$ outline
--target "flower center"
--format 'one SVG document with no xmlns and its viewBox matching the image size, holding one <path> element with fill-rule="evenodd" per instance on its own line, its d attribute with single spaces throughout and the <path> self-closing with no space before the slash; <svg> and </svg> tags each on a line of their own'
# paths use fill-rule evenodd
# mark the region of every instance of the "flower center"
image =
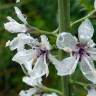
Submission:
<svg viewBox="0 0 96 96">
<path fill-rule="evenodd" d="M 44 50 L 40 49 L 40 51 L 41 55 L 49 53 L 48 52 L 48 50 Z"/>
<path fill-rule="evenodd" d="M 78 52 L 78 53 L 80 56 L 80 57 L 85 54 L 85 49 L 81 48 L 80 48 Z"/>
<path fill-rule="evenodd" d="M 86 50 L 87 46 L 79 43 L 76 45 L 76 50 L 74 51 L 73 52 L 74 55 L 77 56 L 79 55 L 80 59 L 81 60 L 83 56 L 88 55 L 89 55 Z"/>
<path fill-rule="evenodd" d="M 46 59 L 48 55 L 48 50 L 39 48 L 38 51 L 38 56 L 36 57 L 40 57 L 42 55 L 46 55 Z"/>
</svg>

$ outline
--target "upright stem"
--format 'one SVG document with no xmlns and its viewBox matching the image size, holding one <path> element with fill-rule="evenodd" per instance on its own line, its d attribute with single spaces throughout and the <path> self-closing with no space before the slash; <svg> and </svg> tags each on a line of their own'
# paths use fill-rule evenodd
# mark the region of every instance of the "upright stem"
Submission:
<svg viewBox="0 0 96 96">
<path fill-rule="evenodd" d="M 62 32 L 70 32 L 70 0 L 58 0 L 58 13 L 59 11 L 58 15 L 59 19 L 58 17 L 59 23 L 59 30 L 60 34 Z M 63 95 L 64 96 L 69 96 L 69 92 L 70 94 L 69 89 L 69 77 L 67 76 L 65 77 L 61 77 L 61 84 Z M 62 53 L 63 52 L 59 51 L 59 57 L 62 58 Z"/>
<path fill-rule="evenodd" d="M 59 32 L 69 31 L 70 29 L 70 0 L 58 0 L 58 5 L 59 19 Z"/>
</svg>

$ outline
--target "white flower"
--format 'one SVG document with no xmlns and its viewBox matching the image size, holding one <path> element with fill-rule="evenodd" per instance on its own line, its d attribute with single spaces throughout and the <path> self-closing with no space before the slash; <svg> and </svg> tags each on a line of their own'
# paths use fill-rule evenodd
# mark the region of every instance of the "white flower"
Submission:
<svg viewBox="0 0 96 96">
<path fill-rule="evenodd" d="M 19 3 L 20 1 L 21 0 L 16 0 L 16 3 Z"/>
<path fill-rule="evenodd" d="M 18 62 L 20 64 L 24 71 L 29 77 L 25 77 L 27 78 L 27 80 L 23 78 L 23 81 L 29 85 L 30 85 L 30 82 L 27 81 L 31 78 L 33 81 L 31 81 L 32 83 L 35 79 L 36 81 L 38 77 L 39 78 L 46 74 L 47 77 L 49 73 L 48 67 L 47 60 L 51 58 L 49 57 L 53 56 L 50 54 L 51 46 L 48 41 L 48 38 L 44 35 L 42 35 L 41 38 L 41 42 L 38 41 L 38 42 L 34 40 L 31 42 L 29 39 L 30 43 L 28 42 L 25 43 L 31 47 L 30 49 L 25 49 L 24 47 L 21 48 L 24 48 L 22 51 L 18 51 L 16 55 L 14 56 L 12 60 Z M 15 49 L 16 48 L 18 48 L 18 43 L 14 45 L 16 45 Z M 26 42 L 22 43 L 23 44 Z"/>
<path fill-rule="evenodd" d="M 19 94 L 19 96 L 32 96 L 38 92 L 39 91 L 38 88 L 29 88 L 31 89 L 24 91 L 23 89 Z"/>
<path fill-rule="evenodd" d="M 31 89 L 24 91 L 23 89 L 19 94 L 19 96 L 59 96 L 55 93 L 51 93 L 51 94 L 46 93 L 42 93 L 42 92 L 39 88 L 33 87 L 35 88 L 29 88 Z"/>
<path fill-rule="evenodd" d="M 6 46 L 9 46 L 11 50 L 13 50 L 17 49 L 19 51 L 24 50 L 26 42 L 27 43 L 31 44 L 29 43 L 31 42 L 35 43 L 34 42 L 36 43 L 36 40 L 32 38 L 29 34 L 28 34 L 21 33 L 16 36 L 18 37 L 16 37 L 11 41 L 9 40 L 6 44 Z"/>
<path fill-rule="evenodd" d="M 9 17 L 7 17 L 8 21 L 7 23 L 4 23 L 4 26 L 6 30 L 12 33 L 22 33 L 23 32 L 24 33 L 28 31 L 28 27 L 25 25 L 29 24 L 27 23 L 27 19 L 22 13 L 18 7 L 14 7 L 17 17 L 24 23 L 22 24 L 21 24 L 16 21 L 11 17 L 7 16 Z"/>
<path fill-rule="evenodd" d="M 94 0 L 94 7 L 96 11 L 96 0 Z"/>
<path fill-rule="evenodd" d="M 87 96 L 96 96 L 96 89 L 94 88 L 92 88 L 88 90 L 88 92 Z"/>
<path fill-rule="evenodd" d="M 52 94 L 43 94 L 43 96 L 59 96 L 55 93 L 50 93 Z"/>
<path fill-rule="evenodd" d="M 72 74 L 75 70 L 77 66 L 77 63 L 80 63 L 80 68 L 85 77 L 92 82 L 96 84 L 96 71 L 94 65 L 93 60 L 96 60 L 96 48 L 94 48 L 95 43 L 91 40 L 91 39 L 93 35 L 94 31 L 93 27 L 91 23 L 87 18 L 80 26 L 78 30 L 78 34 L 79 40 L 76 39 L 76 37 L 72 36 L 70 33 L 64 32 L 60 34 L 59 35 L 57 39 L 57 46 L 58 48 L 70 53 L 70 57 L 66 58 L 59 63 L 57 64 L 55 64 L 55 66 L 58 72 L 58 75 L 65 76 L 63 75 L 68 75 Z"/>
<path fill-rule="evenodd" d="M 41 77 L 37 78 L 34 76 L 34 74 L 31 76 L 27 76 L 23 77 L 23 82 L 30 86 L 38 86 L 42 85 L 42 78 Z"/>
<path fill-rule="evenodd" d="M 7 19 L 10 20 L 6 23 L 4 23 L 4 26 L 6 30 L 12 33 L 18 33 L 23 32 L 23 33 L 27 32 L 28 29 L 26 25 L 24 24 L 20 24 L 12 18 L 8 16 Z"/>
</svg>

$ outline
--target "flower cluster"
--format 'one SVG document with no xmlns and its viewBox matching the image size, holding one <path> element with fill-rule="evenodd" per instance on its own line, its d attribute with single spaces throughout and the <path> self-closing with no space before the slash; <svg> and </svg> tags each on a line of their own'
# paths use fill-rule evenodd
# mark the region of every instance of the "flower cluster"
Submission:
<svg viewBox="0 0 96 96">
<path fill-rule="evenodd" d="M 9 47 L 13 52 L 13 50 L 17 50 L 17 52 L 15 56 L 14 56 L 12 60 L 20 64 L 20 65 L 26 76 L 23 77 L 23 82 L 24 82 L 28 85 L 33 87 L 38 86 L 42 86 L 42 76 L 46 75 L 46 77 L 48 76 L 49 72 L 48 67 L 48 63 L 47 63 L 50 59 L 52 56 L 50 52 L 51 48 L 51 46 L 48 40 L 47 36 L 43 35 L 41 35 L 39 39 L 35 38 L 32 37 L 27 31 L 29 30 L 28 23 L 26 20 L 26 19 L 22 13 L 19 8 L 15 7 L 15 11 L 17 15 L 17 16 L 21 21 L 24 24 L 20 24 L 11 17 L 9 16 L 7 17 L 8 21 L 8 22 L 4 24 L 6 30 L 12 33 L 18 33 L 17 37 L 16 37 L 12 40 L 11 41 L 9 40 L 6 44 L 6 46 L 10 46 Z M 32 88 L 26 91 L 22 91 L 20 92 L 20 96 L 30 96 L 34 94 L 38 94 L 38 96 L 40 95 L 41 96 L 40 94 L 42 94 L 42 96 L 58 96 L 54 93 L 50 94 L 46 94 L 40 91 L 39 94 L 37 88 Z"/>
<path fill-rule="evenodd" d="M 10 39 L 6 44 L 6 46 L 9 46 L 10 50 L 15 51 L 13 50 L 17 50 L 17 52 L 13 58 L 11 59 L 14 61 L 20 64 L 21 67 L 25 75 L 22 80 L 25 83 L 30 86 L 32 86 L 33 87 L 26 91 L 22 90 L 19 94 L 21 96 L 33 96 L 31 95 L 38 96 L 57 96 L 57 94 L 55 93 L 48 94 L 43 92 L 39 87 L 41 87 L 43 86 L 42 81 L 42 76 L 46 75 L 46 77 L 47 77 L 49 73 L 48 64 L 49 61 L 53 63 L 58 72 L 57 74 L 60 76 L 62 76 L 71 75 L 75 70 L 77 66 L 78 65 L 79 65 L 82 72 L 85 77 L 90 81 L 95 84 L 96 84 L 96 70 L 94 64 L 94 60 L 96 60 L 96 50 L 95 45 L 96 45 L 92 39 L 93 33 L 94 33 L 94 29 L 89 19 L 85 19 L 81 24 L 78 29 L 78 40 L 77 37 L 71 35 L 71 33 L 65 32 L 60 32 L 62 33 L 58 34 L 56 44 L 58 49 L 62 50 L 68 53 L 69 53 L 70 56 L 67 58 L 65 58 L 62 60 L 61 61 L 56 59 L 51 53 L 51 48 L 52 50 L 51 44 L 50 44 L 46 35 L 42 35 L 38 38 L 35 38 L 31 36 L 29 32 L 30 28 L 30 26 L 27 21 L 27 19 L 22 13 L 18 7 L 14 7 L 16 14 L 19 19 L 22 23 L 23 24 L 19 23 L 11 17 L 9 16 L 7 17 L 8 21 L 8 22 L 4 24 L 5 29 L 10 32 L 13 33 L 17 33 L 17 35 L 14 39 L 10 41 Z M 96 94 L 96 90 L 92 88 L 88 91 L 88 95 L 86 96 L 96 96 L 91 94 Z M 16 1 L 19 2 L 19 0 Z"/>
</svg>

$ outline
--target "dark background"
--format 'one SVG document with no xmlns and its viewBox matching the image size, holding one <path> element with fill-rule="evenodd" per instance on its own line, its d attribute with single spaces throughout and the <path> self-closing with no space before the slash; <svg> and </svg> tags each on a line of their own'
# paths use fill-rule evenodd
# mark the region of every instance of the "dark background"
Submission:
<svg viewBox="0 0 96 96">
<path fill-rule="evenodd" d="M 3 23 L 7 22 L 6 16 L 10 16 L 14 17 L 14 19 L 18 20 L 15 13 L 14 8 L 15 4 L 16 6 L 15 0 L 0 0 L 0 96 L 18 96 L 18 93 L 23 89 L 27 89 L 30 87 L 28 86 L 22 82 L 22 78 L 24 75 L 21 68 L 19 64 L 16 63 L 11 60 L 15 53 L 15 52 L 10 51 L 8 47 L 7 49 L 5 46 L 5 44 L 9 39 L 12 40 L 12 38 L 16 36 L 15 34 L 12 34 L 6 31 L 5 31 Z M 17 5 L 28 18 L 28 22 L 33 26 L 37 27 L 44 30 L 51 31 L 57 28 L 58 24 L 58 18 L 57 11 L 58 9 L 57 4 L 57 0 L 21 0 L 21 3 Z M 93 6 L 94 0 L 71 0 L 71 21 L 69 22 L 72 22 L 86 15 L 89 11 L 93 10 Z M 43 81 L 46 86 L 55 88 L 60 90 L 60 76 L 59 78 L 56 74 L 56 71 L 53 65 L 49 65 L 50 70 L 50 74 L 48 78 Z M 72 96 L 86 96 L 87 91 L 81 86 L 80 85 L 70 84 L 70 88 L 71 88 L 70 92 L 72 93 Z M 71 77 L 73 80 L 82 82 L 89 83 L 83 76 L 79 69 L 79 65 L 75 72 Z M 95 29 L 96 29 L 96 14 L 95 14 L 90 18 Z M 77 33 L 78 27 L 80 23 L 76 25 L 71 29 L 72 33 L 73 34 L 77 35 Z M 51 35 L 49 38 L 51 43 L 54 44 L 55 42 L 55 37 L 54 39 Z M 95 32 L 93 39 L 94 37 L 94 41 L 96 41 L 96 34 Z M 54 50 L 54 54 L 58 54 L 57 50 Z"/>
</svg>

